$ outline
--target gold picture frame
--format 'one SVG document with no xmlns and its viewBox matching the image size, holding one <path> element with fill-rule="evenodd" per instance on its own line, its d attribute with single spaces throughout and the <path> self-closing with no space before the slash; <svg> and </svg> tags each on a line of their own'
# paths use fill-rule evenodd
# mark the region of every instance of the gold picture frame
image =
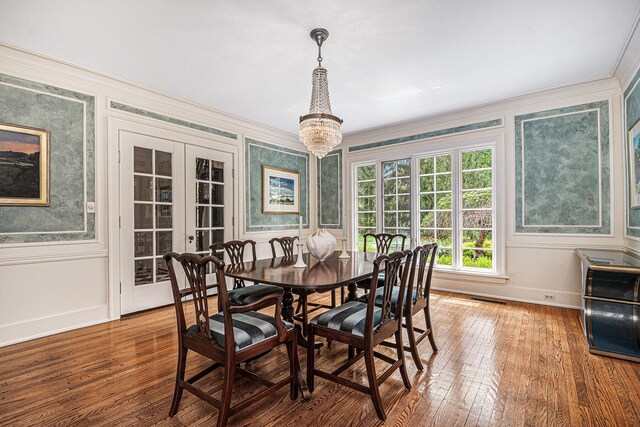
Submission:
<svg viewBox="0 0 640 427">
<path fill-rule="evenodd" d="M 49 183 L 49 152 L 50 136 L 47 130 L 19 125 L 0 123 L 0 206 L 50 206 Z"/>
<path fill-rule="evenodd" d="M 263 165 L 262 168 L 262 214 L 300 214 L 300 172 Z"/>
</svg>

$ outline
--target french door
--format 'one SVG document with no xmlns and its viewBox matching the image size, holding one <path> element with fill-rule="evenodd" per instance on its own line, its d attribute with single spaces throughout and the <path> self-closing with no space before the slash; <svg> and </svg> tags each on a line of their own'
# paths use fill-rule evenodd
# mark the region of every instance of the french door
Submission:
<svg viewBox="0 0 640 427">
<path fill-rule="evenodd" d="M 208 253 L 209 244 L 232 239 L 233 197 L 233 153 L 194 146 L 146 135 L 121 131 L 119 140 L 120 146 L 120 255 L 121 314 L 125 314 L 173 303 L 167 267 L 162 257 L 168 251 Z"/>
</svg>

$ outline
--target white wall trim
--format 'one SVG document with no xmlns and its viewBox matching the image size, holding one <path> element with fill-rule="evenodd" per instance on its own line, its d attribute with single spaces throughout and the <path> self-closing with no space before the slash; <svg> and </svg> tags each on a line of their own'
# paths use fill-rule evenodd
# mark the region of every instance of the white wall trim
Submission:
<svg viewBox="0 0 640 427">
<path fill-rule="evenodd" d="M 106 258 L 110 255 L 108 250 L 89 250 L 91 251 L 72 252 L 62 253 L 58 252 L 45 254 L 40 254 L 36 256 L 30 255 L 26 255 L 9 258 L 4 258 L 0 259 L 0 267 L 15 265 L 35 264 L 56 262 L 71 261 L 86 259 Z"/>
<path fill-rule="evenodd" d="M 30 340 L 102 323 L 109 322 L 107 305 L 100 306 L 94 306 L 29 320 L 21 322 L 17 322 L 0 326 L 0 347 L 6 346 Z"/>
<path fill-rule="evenodd" d="M 470 291 L 444 287 L 432 286 L 431 289 L 441 291 L 483 297 L 496 300 L 504 300 L 524 303 L 573 309 L 580 309 L 582 305 L 573 303 L 561 303 L 544 301 L 526 298 L 522 298 L 505 295 L 499 295 L 490 293 Z M 580 293 L 574 293 L 554 291 L 549 290 L 543 291 L 538 289 L 509 287 L 509 289 L 516 289 L 527 290 L 538 293 L 552 293 L 557 294 L 561 293 L 572 299 L 577 299 L 581 297 Z"/>
</svg>

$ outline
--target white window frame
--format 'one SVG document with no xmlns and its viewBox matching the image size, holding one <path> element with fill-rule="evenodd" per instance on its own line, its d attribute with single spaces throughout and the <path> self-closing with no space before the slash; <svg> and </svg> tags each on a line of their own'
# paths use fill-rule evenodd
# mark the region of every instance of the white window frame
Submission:
<svg viewBox="0 0 640 427">
<path fill-rule="evenodd" d="M 498 277 L 505 277 L 505 207 L 504 134 L 496 134 L 482 137 L 472 138 L 467 135 L 454 136 L 440 139 L 436 141 L 420 141 L 387 148 L 369 150 L 347 154 L 347 166 L 351 172 L 347 207 L 350 214 L 347 220 L 350 237 L 350 248 L 357 251 L 357 212 L 354 199 L 357 195 L 356 170 L 358 166 L 376 164 L 376 203 L 377 207 L 376 224 L 376 232 L 381 232 L 383 223 L 382 168 L 382 163 L 396 160 L 411 159 L 411 203 L 412 217 L 410 243 L 411 247 L 415 247 L 419 238 L 419 158 L 448 154 L 452 154 L 452 236 L 460 250 L 452 250 L 452 266 L 436 266 L 435 270 L 453 274 L 457 274 Z M 485 148 L 492 148 L 492 169 L 493 213 L 492 217 L 493 269 L 479 269 L 468 267 L 462 267 L 462 212 L 461 208 L 462 198 L 461 183 L 462 175 L 461 160 L 462 152 L 478 150 Z"/>
</svg>

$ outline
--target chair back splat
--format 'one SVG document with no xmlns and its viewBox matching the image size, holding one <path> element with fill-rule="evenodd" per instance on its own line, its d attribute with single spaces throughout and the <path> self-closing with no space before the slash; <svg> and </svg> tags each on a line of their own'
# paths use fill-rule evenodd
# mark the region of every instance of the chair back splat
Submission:
<svg viewBox="0 0 640 427">
<path fill-rule="evenodd" d="M 365 325 L 365 333 L 373 334 L 378 331 L 373 329 L 374 321 L 374 313 L 376 305 L 381 308 L 381 319 L 377 329 L 381 328 L 387 323 L 391 321 L 399 322 L 401 326 L 402 312 L 403 308 L 401 303 L 395 306 L 395 312 L 392 313 L 392 299 L 394 288 L 397 284 L 397 278 L 401 277 L 397 300 L 401 301 L 405 294 L 407 281 L 413 254 L 410 250 L 394 252 L 390 255 L 381 255 L 374 262 L 374 268 L 369 291 L 369 300 L 367 304 L 367 315 Z M 384 272 L 384 281 L 381 302 L 378 296 L 378 300 L 376 303 L 376 291 L 380 288 L 378 278 L 381 268 Z M 406 263 L 407 268 L 403 268 Z"/>
<path fill-rule="evenodd" d="M 229 259 L 229 264 L 233 265 L 237 264 L 241 264 L 248 261 L 254 261 L 257 259 L 256 252 L 256 242 L 252 240 L 246 240 L 242 241 L 238 240 L 232 240 L 225 242 L 217 242 L 210 245 L 210 250 L 214 253 L 217 251 L 224 249 Z M 245 287 L 244 281 L 240 279 L 234 279 L 234 289 Z M 245 251 L 247 250 L 247 246 L 251 246 L 251 259 L 245 259 Z"/>
<path fill-rule="evenodd" d="M 414 249 L 413 253 L 414 255 L 413 264 L 407 290 L 407 295 L 412 295 L 414 283 L 415 285 L 416 298 L 429 298 L 433 268 L 436 256 L 437 243 L 428 243 Z"/>
<path fill-rule="evenodd" d="M 169 270 L 179 328 L 179 334 L 186 332 L 187 328 L 182 300 L 186 295 L 191 295 L 194 306 L 197 329 L 195 335 L 208 340 L 213 338 L 209 322 L 208 290 L 214 288 L 218 290 L 219 307 L 224 316 L 225 326 L 225 336 L 233 340 L 233 331 L 230 313 L 224 308 L 228 307 L 227 291 L 226 286 L 219 286 L 220 283 L 225 283 L 224 262 L 214 256 L 202 256 L 198 254 L 186 253 L 180 255 L 174 252 L 169 252 L 164 257 Z M 188 283 L 189 289 L 179 290 L 173 260 L 177 261 L 182 267 Z M 214 266 L 217 280 L 214 284 L 206 285 L 207 268 L 210 263 Z"/>
<path fill-rule="evenodd" d="M 288 258 L 294 256 L 295 252 L 294 248 L 295 242 L 299 238 L 296 236 L 292 237 L 272 238 L 269 242 L 271 249 L 273 258 L 277 257 L 276 245 L 274 244 L 278 242 L 283 252 L 283 257 Z"/>
<path fill-rule="evenodd" d="M 376 247 L 376 252 L 379 253 L 388 254 L 391 250 L 391 246 L 393 242 L 398 238 L 401 242 L 401 246 L 400 250 L 403 251 L 405 250 L 405 244 L 406 236 L 402 234 L 396 234 L 382 233 L 376 234 L 368 233 L 363 235 L 364 242 L 363 249 L 364 252 L 368 252 L 367 249 L 367 241 L 369 236 L 374 240 Z"/>
</svg>

